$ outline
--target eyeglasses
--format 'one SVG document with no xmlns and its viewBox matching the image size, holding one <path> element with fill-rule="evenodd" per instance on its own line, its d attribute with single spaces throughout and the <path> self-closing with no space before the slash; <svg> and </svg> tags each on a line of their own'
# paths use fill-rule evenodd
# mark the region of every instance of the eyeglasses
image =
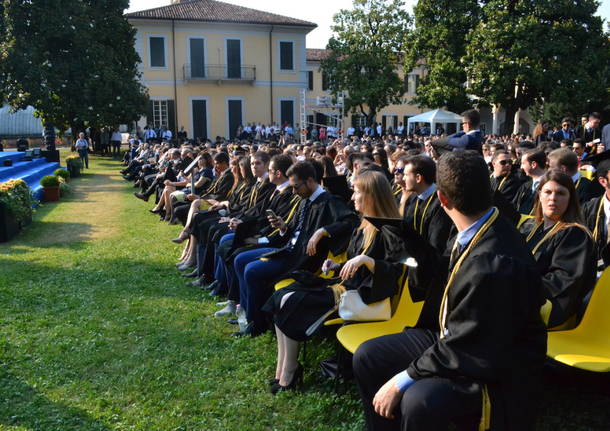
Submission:
<svg viewBox="0 0 610 431">
<path fill-rule="evenodd" d="M 395 176 L 396 175 L 405 173 L 404 172 L 404 168 L 395 168 L 394 171 Z"/>
<path fill-rule="evenodd" d="M 497 162 L 502 166 L 508 165 L 512 165 L 512 160 L 501 160 Z"/>
<path fill-rule="evenodd" d="M 305 182 L 302 182 L 296 185 L 291 185 L 292 189 L 295 190 L 299 189 L 301 186 L 305 184 Z"/>
</svg>

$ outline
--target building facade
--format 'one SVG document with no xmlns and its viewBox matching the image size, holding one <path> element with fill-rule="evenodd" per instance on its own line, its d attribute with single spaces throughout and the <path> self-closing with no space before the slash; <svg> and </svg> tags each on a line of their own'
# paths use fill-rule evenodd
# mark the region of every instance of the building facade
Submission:
<svg viewBox="0 0 610 431">
<path fill-rule="evenodd" d="M 148 88 L 150 99 L 148 115 L 139 122 L 141 127 L 147 124 L 166 127 L 175 132 L 183 126 L 189 137 L 213 139 L 217 136 L 233 138 L 239 126 L 250 123 L 271 124 L 290 124 L 294 127 L 298 122 L 300 93 L 307 86 L 305 37 L 317 25 L 313 23 L 211 0 L 182 0 L 163 7 L 127 14 L 129 21 L 137 30 L 136 49 L 142 60 L 141 67 L 143 84 Z"/>
</svg>

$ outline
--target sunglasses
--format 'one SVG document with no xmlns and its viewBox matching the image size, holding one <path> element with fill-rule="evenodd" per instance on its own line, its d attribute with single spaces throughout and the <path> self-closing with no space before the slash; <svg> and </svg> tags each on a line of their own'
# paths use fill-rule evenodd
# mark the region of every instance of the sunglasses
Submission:
<svg viewBox="0 0 610 431">
<path fill-rule="evenodd" d="M 500 160 L 498 163 L 502 166 L 508 165 L 512 165 L 512 160 Z"/>
<path fill-rule="evenodd" d="M 301 183 L 295 185 L 291 185 L 292 189 L 294 190 L 298 190 L 301 186 L 305 184 L 305 182 L 301 182 Z"/>
<path fill-rule="evenodd" d="M 404 168 L 395 168 L 394 173 L 395 175 L 399 174 L 403 174 L 404 172 Z"/>
</svg>

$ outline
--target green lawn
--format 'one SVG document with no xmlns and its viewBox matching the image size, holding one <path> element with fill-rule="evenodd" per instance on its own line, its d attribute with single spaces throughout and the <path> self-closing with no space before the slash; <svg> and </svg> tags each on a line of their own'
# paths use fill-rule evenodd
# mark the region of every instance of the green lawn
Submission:
<svg viewBox="0 0 610 431">
<path fill-rule="evenodd" d="M 310 343 L 308 351 L 303 393 L 284 393 L 274 398 L 267 392 L 265 381 L 274 375 L 275 339 L 269 334 L 253 339 L 234 339 L 229 335 L 235 328 L 212 316 L 216 301 L 187 286 L 174 268 L 180 247 L 170 242 L 180 228 L 160 223 L 145 210 L 153 206 L 133 198 L 131 185 L 120 178 L 118 162 L 94 157 L 84 177 L 72 181 L 75 195 L 56 204 L 46 204 L 36 211 L 34 223 L 12 242 L 0 245 L 0 430 L 72 431 L 117 430 L 361 430 L 363 425 L 359 400 L 351 382 L 336 396 L 332 382 L 324 382 L 318 375 L 318 361 L 334 354 L 334 344 L 330 341 Z M 610 428 L 610 401 L 608 380 L 563 370 L 547 373 L 548 387 L 543 400 L 541 430 L 601 430 Z"/>
</svg>

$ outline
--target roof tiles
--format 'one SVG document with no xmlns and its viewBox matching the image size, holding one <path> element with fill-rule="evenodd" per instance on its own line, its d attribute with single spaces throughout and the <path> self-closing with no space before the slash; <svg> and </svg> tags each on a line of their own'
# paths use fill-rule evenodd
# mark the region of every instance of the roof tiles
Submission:
<svg viewBox="0 0 610 431">
<path fill-rule="evenodd" d="M 249 24 L 280 25 L 289 26 L 318 27 L 315 23 L 310 22 L 266 12 L 213 0 L 182 0 L 182 1 L 166 6 L 130 13 L 126 14 L 127 18 L 132 19 L 177 20 L 211 22 Z"/>
</svg>

